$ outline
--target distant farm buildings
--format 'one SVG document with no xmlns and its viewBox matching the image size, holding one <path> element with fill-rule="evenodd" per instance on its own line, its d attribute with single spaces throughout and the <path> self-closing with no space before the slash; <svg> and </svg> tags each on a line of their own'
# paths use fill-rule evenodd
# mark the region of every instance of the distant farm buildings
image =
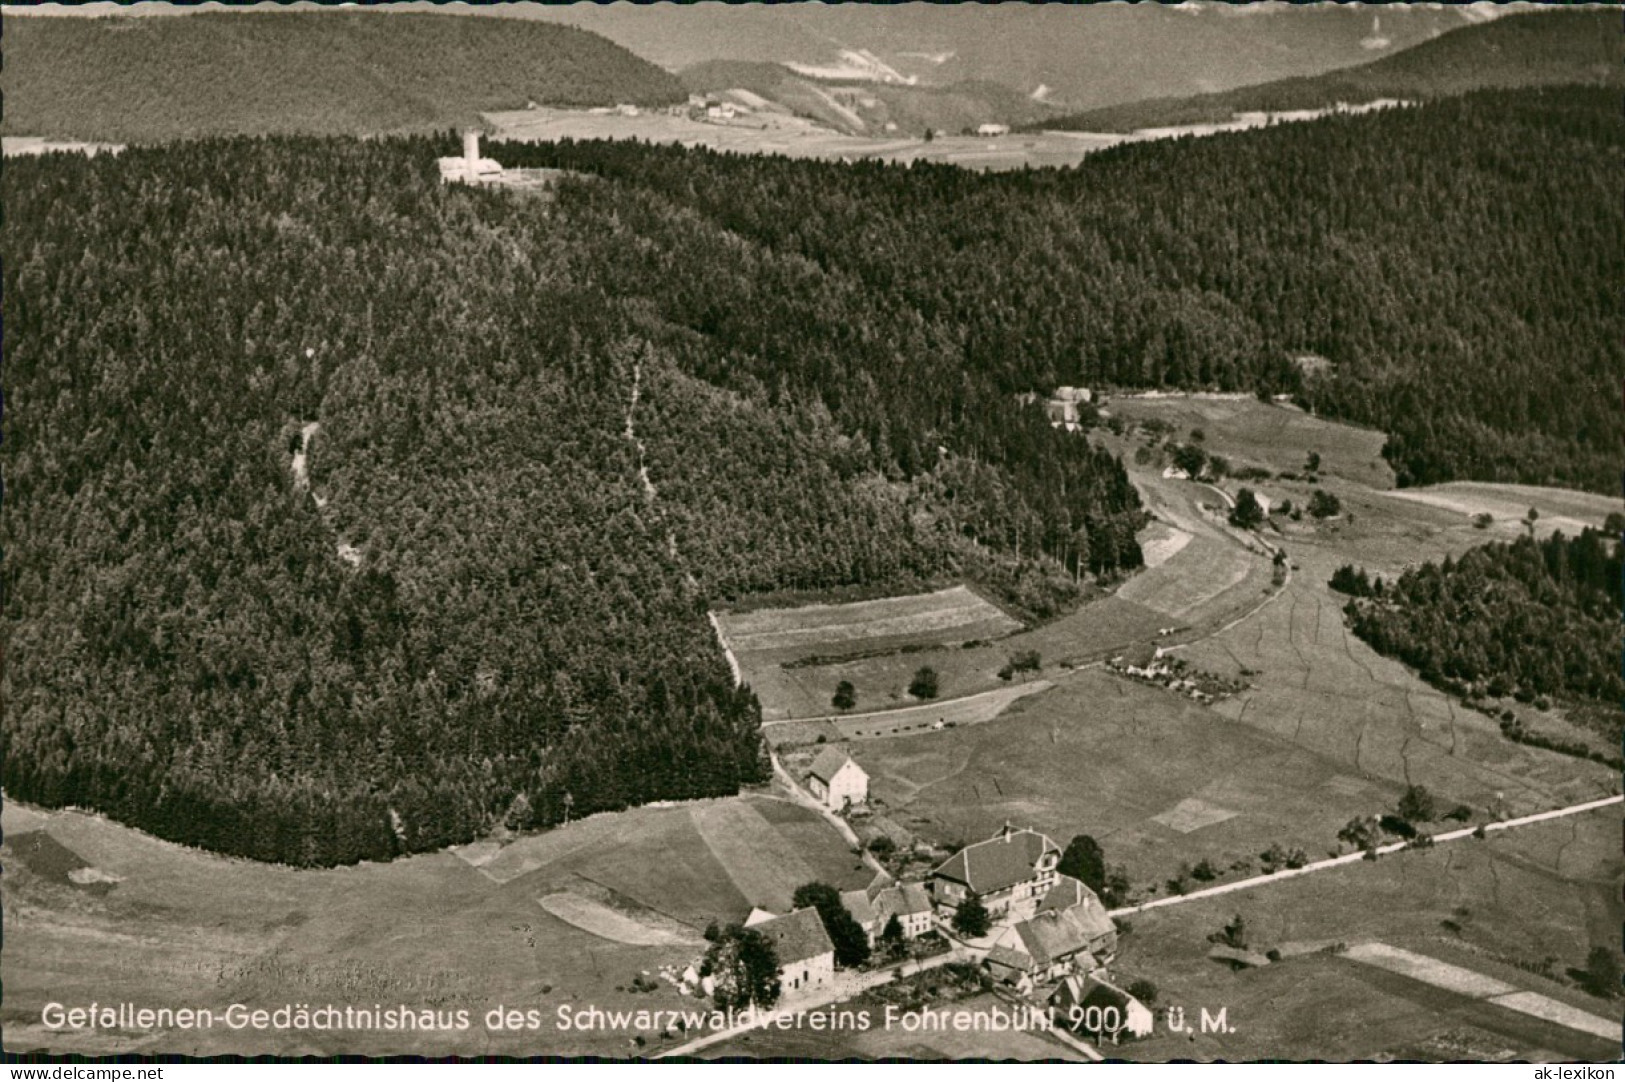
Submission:
<svg viewBox="0 0 1625 1082">
<path fill-rule="evenodd" d="M 997 137 L 1009 134 L 1010 129 L 1008 125 L 995 123 L 983 123 L 977 127 L 976 132 L 977 136 Z"/>
<path fill-rule="evenodd" d="M 1071 433 L 1082 429 L 1080 407 L 1092 404 L 1092 392 L 1087 388 L 1065 386 L 1057 387 L 1047 399 L 1041 399 L 1037 393 L 1028 392 L 1017 395 L 1017 400 L 1024 405 L 1033 405 L 1042 402 L 1047 418 L 1052 427 L 1063 428 Z"/>
<path fill-rule="evenodd" d="M 868 774 L 846 754 L 834 748 L 826 747 L 818 755 L 809 769 L 808 783 L 813 796 L 832 811 L 842 811 L 853 806 L 865 804 L 868 799 Z"/>
</svg>

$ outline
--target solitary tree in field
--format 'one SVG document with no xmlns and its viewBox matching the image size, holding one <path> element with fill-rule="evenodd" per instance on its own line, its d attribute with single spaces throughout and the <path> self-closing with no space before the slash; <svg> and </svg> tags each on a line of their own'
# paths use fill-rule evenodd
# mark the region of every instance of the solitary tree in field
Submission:
<svg viewBox="0 0 1625 1082">
<path fill-rule="evenodd" d="M 1318 452 L 1312 451 L 1308 453 L 1305 469 L 1309 473 L 1318 473 L 1321 463 L 1321 457 Z"/>
<path fill-rule="evenodd" d="M 1103 852 L 1098 843 L 1089 835 L 1080 834 L 1071 838 L 1060 860 L 1057 869 L 1059 873 L 1078 879 L 1098 893 L 1103 890 L 1106 880 L 1106 869 Z"/>
<path fill-rule="evenodd" d="M 1582 983 L 1591 994 L 1607 998 L 1613 998 L 1621 992 L 1621 969 L 1617 951 L 1604 946 L 1596 946 L 1589 952 Z"/>
<path fill-rule="evenodd" d="M 931 699 L 936 697 L 939 691 L 939 680 L 937 672 L 931 666 L 922 666 L 915 673 L 908 689 L 909 694 L 919 699 Z"/>
<path fill-rule="evenodd" d="M 972 893 L 955 912 L 952 923 L 954 929 L 968 938 L 977 938 L 987 934 L 991 923 L 990 915 L 979 895 Z"/>
<path fill-rule="evenodd" d="M 1310 514 L 1317 518 L 1328 518 L 1339 514 L 1341 510 L 1340 501 L 1336 495 L 1321 489 L 1316 489 L 1312 496 L 1309 508 Z"/>
<path fill-rule="evenodd" d="M 856 701 L 854 685 L 850 681 L 843 680 L 838 683 L 832 702 L 835 708 L 841 710 L 849 710 L 854 706 Z"/>
<path fill-rule="evenodd" d="M 1534 533 L 1536 524 L 1539 518 L 1539 513 L 1536 508 L 1530 507 L 1527 512 L 1524 521 L 1526 526 L 1530 532 L 1532 537 Z"/>
<path fill-rule="evenodd" d="M 1236 498 L 1236 505 L 1229 517 L 1230 524 L 1240 529 L 1249 530 L 1255 529 L 1263 522 L 1264 516 L 1263 510 L 1254 493 L 1250 488 L 1241 488 Z"/>
<path fill-rule="evenodd" d="M 1194 479 L 1200 476 L 1207 467 L 1207 455 L 1201 448 L 1190 444 L 1184 444 L 1175 448 L 1173 454 L 1173 461 L 1175 466 Z"/>
<path fill-rule="evenodd" d="M 1434 799 L 1429 791 L 1423 786 L 1413 785 L 1406 789 L 1399 802 L 1397 809 L 1397 816 L 1409 823 L 1429 822 L 1436 817 L 1436 808 Z"/>
</svg>

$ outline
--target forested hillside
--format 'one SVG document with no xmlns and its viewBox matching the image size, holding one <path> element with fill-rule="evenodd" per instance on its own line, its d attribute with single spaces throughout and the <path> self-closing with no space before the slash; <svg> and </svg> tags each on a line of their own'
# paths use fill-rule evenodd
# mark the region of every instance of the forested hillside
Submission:
<svg viewBox="0 0 1625 1082">
<path fill-rule="evenodd" d="M 503 147 L 508 160 L 592 171 L 680 203 L 796 263 L 840 274 L 860 303 L 907 309 L 923 328 L 943 328 L 942 351 L 963 351 L 967 366 L 1011 393 L 1066 384 L 1291 392 L 1322 413 L 1388 431 L 1387 453 L 1403 485 L 1471 478 L 1614 490 L 1622 424 L 1613 396 L 1625 361 L 1625 215 L 1615 195 L 1618 156 L 1625 143 L 1615 90 L 1564 88 L 1478 93 L 1411 108 L 1202 139 L 1131 144 L 1093 155 L 1073 170 L 981 175 L 947 166 L 819 163 L 620 144 Z M 682 299 L 686 323 L 706 327 L 755 323 L 753 309 L 728 308 L 700 289 Z M 784 364 L 819 380 L 822 362 L 796 347 L 794 330 L 759 327 L 751 335 L 783 334 Z M 910 395 L 958 395 L 953 386 L 916 379 Z M 1306 376 L 1291 360 L 1310 353 L 1333 363 Z M 862 412 L 870 403 L 839 400 L 831 407 Z"/>
<path fill-rule="evenodd" d="M 173 17 L 50 18 L 10 15 L 4 16 L 5 64 L 0 80 L 5 96 L 4 133 L 117 142 L 145 142 L 219 134 L 427 132 L 475 122 L 481 111 L 524 108 L 528 102 L 561 106 L 611 105 L 622 102 L 652 105 L 683 101 L 685 93 L 675 77 L 592 32 L 536 21 L 414 13 L 308 12 L 205 13 Z"/>
<path fill-rule="evenodd" d="M 0 756 L 9 797 L 97 809 L 169 839 L 263 859 L 318 865 L 377 858 L 469 840 L 498 821 L 525 827 L 653 799 L 723 794 L 763 777 L 755 696 L 734 688 L 705 608 L 743 592 L 851 586 L 898 589 L 969 575 L 1035 615 L 1068 603 L 1077 575 L 1137 565 L 1138 500 L 1119 463 L 1007 397 L 994 375 L 967 363 L 954 327 L 838 270 L 757 244 L 643 189 L 588 180 L 567 183 L 555 201 L 440 185 L 434 159 L 458 145 L 450 133 L 433 140 L 239 139 L 13 161 L 0 179 L 6 326 L 3 563 L 6 641 Z"/>
<path fill-rule="evenodd" d="M 1414 666 L 1429 682 L 1479 695 L 1553 698 L 1619 707 L 1625 688 L 1620 672 L 1621 558 L 1616 536 L 1589 529 L 1573 539 L 1557 533 L 1538 543 L 1527 537 L 1470 550 L 1459 559 L 1424 564 L 1347 606 L 1354 632 L 1379 652 Z"/>
<path fill-rule="evenodd" d="M 1419 101 L 1481 89 L 1533 87 L 1584 83 L 1625 88 L 1625 42 L 1618 10 L 1599 6 L 1582 9 L 1552 10 L 1501 17 L 1491 23 L 1460 28 L 1376 61 L 1315 76 L 1288 78 L 1213 94 L 1132 102 L 1040 122 L 1050 130 L 1129 131 L 1142 128 L 1221 122 L 1240 112 L 1311 110 L 1384 99 Z"/>
</svg>

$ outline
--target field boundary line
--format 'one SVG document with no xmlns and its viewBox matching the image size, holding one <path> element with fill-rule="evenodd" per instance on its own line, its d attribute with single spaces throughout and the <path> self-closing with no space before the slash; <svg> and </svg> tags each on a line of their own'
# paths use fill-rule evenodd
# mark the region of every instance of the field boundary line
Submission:
<svg viewBox="0 0 1625 1082">
<path fill-rule="evenodd" d="M 1324 870 L 1360 862 L 1367 858 L 1364 851 L 1355 852 L 1306 864 L 1298 868 L 1292 868 L 1178 895 L 1164 897 L 1110 911 L 1107 915 L 1114 918 L 1218 896 L 1299 877 Z M 1585 813 L 1625 802 L 1625 796 L 1615 795 L 1583 803 L 1524 816 L 1431 835 L 1434 844 L 1455 841 L 1472 836 L 1481 828 L 1485 834 Z M 1375 852 L 1380 856 L 1402 851 L 1412 846 L 1410 841 L 1400 841 L 1376 847 Z"/>
<path fill-rule="evenodd" d="M 796 718 L 765 720 L 761 723 L 762 728 L 791 724 L 811 724 L 823 722 L 832 723 L 880 719 L 913 711 L 945 709 L 983 699 L 1012 693 L 1012 686 L 993 688 L 950 699 L 928 700 L 906 706 L 894 707 L 884 710 L 847 714 L 830 714 Z M 1012 698 L 1012 703 L 1031 694 L 1038 694 L 1055 686 L 1056 681 L 1046 679 L 1041 681 L 1031 681 L 1027 683 L 1048 682 L 1050 686 Z M 1101 662 L 1097 661 L 1069 670 L 1075 672 L 1099 666 Z"/>
</svg>

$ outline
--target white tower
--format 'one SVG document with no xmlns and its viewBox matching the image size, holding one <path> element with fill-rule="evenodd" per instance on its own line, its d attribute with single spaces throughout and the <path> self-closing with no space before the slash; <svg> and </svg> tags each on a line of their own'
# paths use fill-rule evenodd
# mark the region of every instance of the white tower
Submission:
<svg viewBox="0 0 1625 1082">
<path fill-rule="evenodd" d="M 470 129 L 464 132 L 465 180 L 473 184 L 479 180 L 480 151 L 479 144 L 480 139 L 478 131 Z"/>
</svg>

